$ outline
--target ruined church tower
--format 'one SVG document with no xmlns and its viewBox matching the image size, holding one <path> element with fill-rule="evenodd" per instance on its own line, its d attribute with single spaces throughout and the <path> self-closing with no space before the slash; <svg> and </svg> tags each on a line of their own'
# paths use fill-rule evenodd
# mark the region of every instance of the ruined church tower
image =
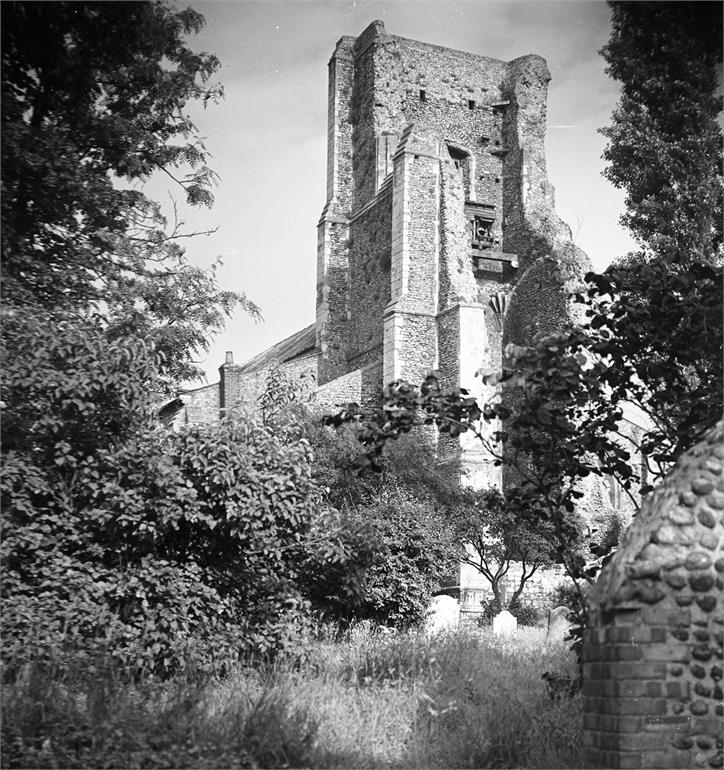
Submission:
<svg viewBox="0 0 724 770">
<path fill-rule="evenodd" d="M 536 333 L 555 331 L 568 316 L 571 287 L 588 263 L 584 254 L 571 243 L 570 231 L 555 214 L 552 188 L 547 179 L 544 144 L 549 73 L 545 61 L 534 54 L 507 62 L 389 35 L 381 21 L 375 21 L 358 37 L 341 37 L 329 63 L 327 198 L 318 227 L 316 342 L 319 386 L 353 379 L 378 393 L 382 385 L 401 377 L 418 384 L 430 370 L 438 370 L 443 386 L 463 386 L 480 399 L 490 395 L 475 372 L 482 368 L 500 368 L 506 343 L 528 343 Z M 461 437 L 465 463 L 475 484 L 500 483 L 498 472 L 473 438 Z"/>
<path fill-rule="evenodd" d="M 586 256 L 572 244 L 570 230 L 555 214 L 552 188 L 547 179 L 544 144 L 549 73 L 544 59 L 531 55 L 507 62 L 389 35 L 381 21 L 375 21 L 358 37 L 341 37 L 329 63 L 329 102 L 326 200 L 318 226 L 316 322 L 243 363 L 235 364 L 231 352 L 220 369 L 220 382 L 180 394 L 161 409 L 160 418 L 169 425 L 211 421 L 240 404 L 255 409 L 276 366 L 290 376 L 316 382 L 314 399 L 318 408 L 331 413 L 350 400 L 367 406 L 377 402 L 383 386 L 400 377 L 418 385 L 431 370 L 437 370 L 443 385 L 465 387 L 481 404 L 495 393 L 475 374 L 481 369 L 500 370 L 507 343 L 528 344 L 537 334 L 557 331 L 571 315 L 571 296 L 588 264 Z M 441 440 L 441 454 L 463 472 L 465 482 L 477 487 L 504 486 L 506 480 L 474 435 Z M 455 581 L 464 611 L 477 612 L 487 591 L 480 573 L 463 564 Z M 595 486 L 581 505 L 592 512 L 608 509 L 608 493 Z"/>
</svg>

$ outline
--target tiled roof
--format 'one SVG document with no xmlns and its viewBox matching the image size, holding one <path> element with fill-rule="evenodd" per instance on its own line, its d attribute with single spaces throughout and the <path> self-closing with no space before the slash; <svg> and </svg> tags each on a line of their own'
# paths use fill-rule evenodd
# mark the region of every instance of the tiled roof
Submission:
<svg viewBox="0 0 724 770">
<path fill-rule="evenodd" d="M 290 361 L 314 350 L 316 339 L 315 323 L 307 327 L 274 345 L 245 362 L 241 368 L 242 372 L 251 372 L 265 367 L 274 362 L 285 362 Z"/>
</svg>

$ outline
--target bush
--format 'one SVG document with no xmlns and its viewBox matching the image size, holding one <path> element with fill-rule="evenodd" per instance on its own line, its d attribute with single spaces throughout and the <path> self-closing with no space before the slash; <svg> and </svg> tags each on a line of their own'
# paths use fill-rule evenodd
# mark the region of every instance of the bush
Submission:
<svg viewBox="0 0 724 770">
<path fill-rule="evenodd" d="M 174 434 L 156 428 L 148 395 L 155 373 L 153 354 L 139 343 L 107 342 L 100 324 L 50 320 L 43 348 L 36 339 L 42 332 L 37 324 L 14 316 L 11 325 L 29 344 L 28 351 L 42 350 L 36 359 L 15 357 L 5 373 L 2 494 L 2 556 L 5 568 L 2 586 L 3 662 L 12 669 L 49 650 L 75 655 L 111 654 L 133 677 L 147 671 L 166 676 L 187 666 L 224 668 L 230 659 L 249 652 L 272 654 L 289 641 L 289 629 L 302 624 L 304 604 L 294 579 L 307 553 L 307 535 L 320 507 L 320 492 L 312 477 L 310 447 L 304 439 L 279 438 L 253 418 L 237 414 L 216 425 L 186 428 Z"/>
<path fill-rule="evenodd" d="M 436 512 L 393 488 L 374 502 L 350 513 L 350 517 L 366 524 L 371 529 L 377 548 L 372 562 L 366 572 L 363 599 L 357 612 L 357 617 L 370 619 L 378 623 L 400 629 L 405 629 L 421 623 L 425 618 L 432 595 L 439 586 L 440 576 L 450 571 L 457 553 L 455 541 L 446 539 L 444 529 Z"/>
<path fill-rule="evenodd" d="M 450 522 L 452 507 L 459 505 L 463 495 L 459 487 L 436 461 L 433 450 L 418 438 L 405 437 L 389 447 L 383 460 L 381 473 L 355 467 L 360 450 L 354 432 L 349 427 L 336 432 L 309 418 L 303 429 L 314 450 L 314 474 L 319 486 L 327 489 L 326 502 L 338 511 L 330 531 L 347 555 L 342 562 L 327 557 L 326 567 L 311 569 L 317 582 L 306 587 L 314 606 L 327 617 L 346 623 L 367 619 L 403 630 L 422 622 L 434 592 L 440 588 L 440 577 L 456 569 L 461 549 Z"/>
<path fill-rule="evenodd" d="M 549 603 L 552 608 L 560 606 L 564 606 L 574 613 L 579 613 L 585 605 L 585 600 L 586 594 L 585 587 L 580 588 L 570 580 L 559 583 L 550 595 Z"/>
<path fill-rule="evenodd" d="M 509 610 L 517 619 L 519 626 L 534 626 L 540 624 L 542 617 L 542 612 L 532 604 L 518 600 L 509 606 Z"/>
</svg>

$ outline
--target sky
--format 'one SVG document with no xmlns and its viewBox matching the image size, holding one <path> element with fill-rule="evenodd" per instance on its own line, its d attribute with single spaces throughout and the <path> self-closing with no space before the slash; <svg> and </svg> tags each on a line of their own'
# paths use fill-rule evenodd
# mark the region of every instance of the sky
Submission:
<svg viewBox="0 0 724 770">
<path fill-rule="evenodd" d="M 206 18 L 206 27 L 189 41 L 192 49 L 215 54 L 222 61 L 217 76 L 226 96 L 220 104 L 189 108 L 210 154 L 210 165 L 219 176 L 212 210 L 180 207 L 187 231 L 218 228 L 215 233 L 190 239 L 186 244 L 189 261 L 206 267 L 221 257 L 218 275 L 221 287 L 241 292 L 262 308 L 263 321 L 255 322 L 242 311 L 237 312 L 200 362 L 210 383 L 216 381 L 227 350 L 238 364 L 315 321 L 316 226 L 325 202 L 326 177 L 327 64 L 340 37 L 360 34 L 373 19 L 383 20 L 388 33 L 505 60 L 534 52 L 546 58 L 550 71 L 547 140 L 548 175 L 555 188 L 557 213 L 571 226 L 576 243 L 587 252 L 597 270 L 635 247 L 619 223 L 624 195 L 602 177 L 604 140 L 597 130 L 608 124 L 619 94 L 618 85 L 607 77 L 598 50 L 608 41 L 611 14 L 605 3 L 597 0 L 511 0 L 459 2 L 452 0 L 383 2 L 360 0 L 212 0 L 192 3 Z M 148 193 L 157 200 L 184 197 L 154 180 Z"/>
</svg>

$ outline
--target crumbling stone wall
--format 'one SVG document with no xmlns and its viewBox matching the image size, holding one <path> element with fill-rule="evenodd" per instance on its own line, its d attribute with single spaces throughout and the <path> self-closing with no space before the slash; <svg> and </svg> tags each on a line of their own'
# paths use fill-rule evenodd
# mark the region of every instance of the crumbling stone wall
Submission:
<svg viewBox="0 0 724 770">
<path fill-rule="evenodd" d="M 387 280 L 387 260 L 378 258 L 384 239 L 383 197 L 392 191 L 393 206 L 389 247 L 391 292 L 385 318 L 385 379 L 407 376 L 417 380 L 436 365 L 445 340 L 438 338 L 439 314 L 459 303 L 485 306 L 494 295 L 508 293 L 517 276 L 509 261 L 488 259 L 485 270 L 474 275 L 469 246 L 470 237 L 465 208 L 467 202 L 485 204 L 493 214 L 491 235 L 497 248 L 519 256 L 522 270 L 548 254 L 560 260 L 571 233 L 554 213 L 552 188 L 546 178 L 544 143 L 548 71 L 541 57 L 526 56 L 509 63 L 387 34 L 383 22 L 374 21 L 356 38 L 341 38 L 330 61 L 328 195 L 320 226 L 318 273 L 318 347 L 320 351 L 320 383 L 371 362 L 378 345 L 379 325 L 372 320 L 385 294 L 379 285 Z M 452 369 L 442 375 L 461 385 L 459 368 L 451 361 Z M 500 350 L 495 350 L 488 340 L 489 360 L 500 363 Z M 552 318 L 558 307 L 545 308 Z"/>
<path fill-rule="evenodd" d="M 562 322 L 567 319 L 570 296 L 566 291 L 565 281 L 561 275 L 559 262 L 553 257 L 547 256 L 536 260 L 523 274 L 509 297 L 505 328 L 505 344 L 512 343 L 519 345 L 529 345 L 537 335 L 547 335 L 561 330 Z"/>
<path fill-rule="evenodd" d="M 664 483 L 647 498 L 614 557 L 604 568 L 593 592 L 589 625 L 584 637 L 584 735 L 589 764 L 596 767 L 643 768 L 722 768 L 722 653 L 724 625 L 724 422 L 720 422 L 700 443 L 684 455 Z"/>
</svg>

